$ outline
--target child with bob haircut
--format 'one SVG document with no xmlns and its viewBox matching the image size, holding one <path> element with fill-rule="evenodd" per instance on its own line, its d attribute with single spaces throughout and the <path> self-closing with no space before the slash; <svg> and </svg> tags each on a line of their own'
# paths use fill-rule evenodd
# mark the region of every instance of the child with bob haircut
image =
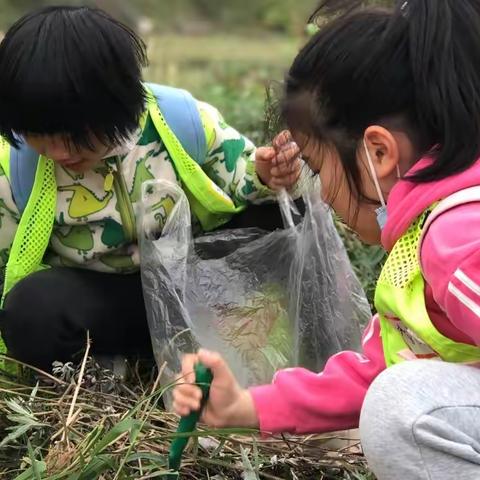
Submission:
<svg viewBox="0 0 480 480">
<path fill-rule="evenodd" d="M 4 271 L 2 308 L 0 312 L 0 330 L 11 357 L 48 371 L 54 361 L 67 362 L 85 346 L 86 331 L 90 332 L 93 354 L 108 357 L 152 354 L 140 278 L 136 226 L 144 181 L 164 180 L 181 186 L 189 198 L 195 231 L 208 231 L 223 227 L 241 214 L 249 203 L 261 203 L 272 199 L 276 189 L 295 186 L 301 167 L 298 148 L 286 132 L 275 139 L 275 147 L 256 148 L 250 141 L 227 124 L 215 108 L 192 97 L 187 91 L 142 82 L 142 69 L 147 63 L 146 46 L 132 30 L 100 10 L 84 7 L 49 7 L 26 14 L 9 29 L 0 45 L 0 133 L 4 139 L 0 146 L 0 266 Z M 158 196 L 148 200 L 157 207 L 151 220 L 160 234 L 175 201 L 170 195 L 153 192 Z"/>
</svg>

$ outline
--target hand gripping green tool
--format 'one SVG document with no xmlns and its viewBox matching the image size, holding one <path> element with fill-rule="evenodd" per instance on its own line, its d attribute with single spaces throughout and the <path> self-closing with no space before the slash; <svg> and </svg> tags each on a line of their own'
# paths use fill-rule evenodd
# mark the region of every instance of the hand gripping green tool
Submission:
<svg viewBox="0 0 480 480">
<path fill-rule="evenodd" d="M 181 418 L 177 431 L 180 434 L 186 434 L 194 432 L 202 411 L 203 407 L 208 400 L 211 384 L 213 377 L 211 370 L 206 368 L 203 364 L 199 363 L 194 366 L 195 378 L 195 382 L 200 388 L 203 394 L 201 408 L 195 412 L 191 412 L 188 416 Z M 171 444 L 169 452 L 168 463 L 168 467 L 174 473 L 169 473 L 165 478 L 171 480 L 179 478 L 178 470 L 180 469 L 182 455 L 190 437 L 186 435 L 174 439 Z"/>
</svg>

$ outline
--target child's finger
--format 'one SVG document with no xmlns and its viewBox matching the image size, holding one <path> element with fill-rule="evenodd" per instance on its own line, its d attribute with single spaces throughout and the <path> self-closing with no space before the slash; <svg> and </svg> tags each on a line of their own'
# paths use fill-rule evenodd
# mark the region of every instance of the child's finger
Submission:
<svg viewBox="0 0 480 480">
<path fill-rule="evenodd" d="M 286 147 L 285 147 L 277 154 L 273 163 L 273 164 L 282 168 L 283 165 L 284 171 L 292 166 L 290 165 L 299 158 L 301 153 L 299 147 L 295 143 L 291 143 Z"/>
<path fill-rule="evenodd" d="M 271 177 L 283 177 L 298 173 L 299 174 L 301 170 L 301 162 L 298 158 L 288 164 L 284 164 L 273 167 L 270 171 Z"/>
<path fill-rule="evenodd" d="M 297 181 L 300 175 L 300 172 L 296 172 L 294 173 L 290 173 L 289 175 L 276 177 L 272 177 L 270 184 L 271 184 L 271 188 L 275 190 L 283 188 L 289 188 L 293 186 Z"/>
<path fill-rule="evenodd" d="M 183 357 L 182 362 L 182 373 L 180 376 L 184 383 L 195 383 L 195 377 L 194 368 L 198 361 L 198 354 L 188 354 Z"/>
<path fill-rule="evenodd" d="M 231 386 L 231 383 L 235 382 L 235 379 L 229 367 L 225 361 L 219 353 L 201 349 L 199 351 L 199 359 L 205 366 L 211 370 L 213 375 L 216 386 L 225 385 Z"/>
<path fill-rule="evenodd" d="M 283 176 L 290 175 L 288 174 L 300 173 L 302 166 L 302 162 L 300 158 L 301 157 L 297 157 L 293 159 L 288 163 L 286 163 L 282 173 L 283 173 Z"/>
<path fill-rule="evenodd" d="M 301 172 L 303 163 L 300 157 L 297 157 L 291 164 L 290 173 L 299 176 Z"/>
<path fill-rule="evenodd" d="M 290 131 L 286 130 L 285 130 L 281 132 L 280 132 L 274 139 L 272 143 L 275 148 L 277 150 L 281 148 L 286 144 L 293 140 Z"/>
<path fill-rule="evenodd" d="M 289 174 L 291 171 L 291 163 L 287 161 L 282 161 L 277 164 L 277 176 L 283 176 Z"/>
<path fill-rule="evenodd" d="M 276 187 L 279 188 L 287 187 L 291 186 L 291 180 L 290 182 L 291 174 L 286 176 L 272 177 L 271 181 L 270 183 Z"/>
<path fill-rule="evenodd" d="M 197 386 L 193 384 L 187 383 L 181 383 L 183 378 L 180 378 L 176 380 L 179 382 L 175 387 L 173 391 L 173 396 L 178 395 L 182 395 L 191 397 L 201 401 L 202 395 L 201 389 Z"/>
<path fill-rule="evenodd" d="M 177 385 L 173 391 L 173 407 L 176 413 L 182 416 L 187 415 L 190 411 L 199 409 L 201 404 L 202 394 L 201 389 L 195 385 L 189 384 L 181 384 Z"/>
<path fill-rule="evenodd" d="M 281 189 L 284 188 L 288 188 L 292 185 L 286 177 L 281 177 L 283 178 L 276 178 L 272 179 L 271 184 L 271 188 L 275 190 Z"/>
<path fill-rule="evenodd" d="M 176 414 L 182 417 L 184 417 L 188 416 L 191 412 L 192 411 L 189 407 L 184 405 L 180 405 L 175 402 L 173 404 L 173 409 Z"/>
<path fill-rule="evenodd" d="M 181 409 L 186 407 L 192 411 L 199 411 L 201 404 L 201 391 L 199 396 L 194 390 L 188 391 L 177 389 L 175 389 L 173 393 L 174 404 Z"/>
<path fill-rule="evenodd" d="M 281 190 L 286 187 L 281 185 L 277 185 L 277 183 L 272 179 L 269 184 L 268 186 L 270 190 L 274 191 L 272 192 L 277 192 Z"/>
<path fill-rule="evenodd" d="M 273 161 L 276 154 L 275 149 L 271 147 L 258 147 L 256 151 L 256 160 L 258 161 L 267 162 L 271 162 Z"/>
<path fill-rule="evenodd" d="M 290 168 L 282 167 L 273 167 L 270 172 L 271 176 L 274 178 L 281 178 L 287 176 L 291 174 L 291 172 Z"/>
<path fill-rule="evenodd" d="M 284 176 L 289 174 L 293 172 L 299 168 L 299 156 L 295 154 L 292 150 L 292 156 L 286 155 L 281 155 L 277 156 L 279 161 L 277 163 L 273 162 L 273 166 L 271 172 L 272 175 L 279 176 Z"/>
<path fill-rule="evenodd" d="M 277 155 L 277 159 L 278 163 L 288 162 L 293 158 L 300 156 L 301 151 L 297 144 L 294 142 L 290 142 L 282 148 L 278 153 Z"/>
</svg>

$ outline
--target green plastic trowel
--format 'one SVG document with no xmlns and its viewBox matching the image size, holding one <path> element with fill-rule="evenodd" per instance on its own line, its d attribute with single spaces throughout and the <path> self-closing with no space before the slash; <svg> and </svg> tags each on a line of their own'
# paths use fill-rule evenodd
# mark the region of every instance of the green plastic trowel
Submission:
<svg viewBox="0 0 480 480">
<path fill-rule="evenodd" d="M 202 406 L 199 411 L 191 412 L 188 416 L 181 418 L 177 431 L 178 434 L 186 434 L 194 432 L 203 407 L 207 401 L 213 376 L 210 370 L 200 363 L 194 366 L 195 378 L 195 382 L 201 389 L 203 394 L 202 401 Z M 168 467 L 173 473 L 166 474 L 165 478 L 173 480 L 179 478 L 178 470 L 181 464 L 182 455 L 189 441 L 189 436 L 185 435 L 174 439 L 170 447 L 168 461 Z"/>
</svg>

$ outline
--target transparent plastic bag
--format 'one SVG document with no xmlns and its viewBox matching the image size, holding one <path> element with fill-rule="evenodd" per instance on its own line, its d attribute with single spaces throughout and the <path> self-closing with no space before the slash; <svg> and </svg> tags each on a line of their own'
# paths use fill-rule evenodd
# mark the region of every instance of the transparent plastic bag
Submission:
<svg viewBox="0 0 480 480">
<path fill-rule="evenodd" d="M 344 349 L 358 349 L 360 342 L 359 324 L 364 324 L 370 316 L 370 309 L 363 291 L 352 269 L 342 242 L 336 231 L 329 208 L 321 200 L 319 183 L 304 197 L 306 212 L 303 219 L 285 192 L 279 195 L 279 203 L 286 228 L 268 232 L 254 228 L 218 231 L 192 239 L 191 216 L 187 197 L 177 185 L 163 181 L 148 181 L 143 186 L 142 211 L 139 229 L 142 281 L 154 352 L 159 367 L 163 369 L 165 379 L 171 379 L 180 369 L 182 354 L 196 350 L 199 346 L 220 352 L 227 360 L 242 386 L 270 382 L 277 369 L 298 366 L 320 371 L 330 356 Z"/>
</svg>

